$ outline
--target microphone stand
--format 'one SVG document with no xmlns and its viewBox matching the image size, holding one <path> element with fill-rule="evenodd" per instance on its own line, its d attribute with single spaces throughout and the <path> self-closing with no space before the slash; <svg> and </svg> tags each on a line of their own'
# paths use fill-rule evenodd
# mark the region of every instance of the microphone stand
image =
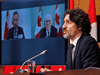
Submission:
<svg viewBox="0 0 100 75">
<path fill-rule="evenodd" d="M 27 60 L 22 64 L 21 68 L 16 71 L 16 73 L 21 73 L 26 72 L 26 71 L 22 69 L 22 68 L 26 62 L 31 60 L 41 55 L 46 53 L 47 51 L 48 50 L 44 50 L 44 51 L 37 55 Z"/>
</svg>

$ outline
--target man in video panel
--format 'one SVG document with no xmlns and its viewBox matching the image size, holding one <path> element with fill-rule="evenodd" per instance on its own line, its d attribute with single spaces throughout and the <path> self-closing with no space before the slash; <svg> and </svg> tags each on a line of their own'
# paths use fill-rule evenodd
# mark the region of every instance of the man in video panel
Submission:
<svg viewBox="0 0 100 75">
<path fill-rule="evenodd" d="M 18 24 L 19 19 L 19 15 L 17 11 L 16 10 L 13 14 L 13 18 L 12 23 L 14 27 L 10 28 L 8 34 L 7 38 L 8 40 L 15 39 L 25 39 L 24 35 L 23 28 L 19 27 Z"/>
<path fill-rule="evenodd" d="M 45 18 L 45 23 L 44 24 L 45 26 L 42 30 L 41 28 L 40 34 L 40 38 L 55 37 L 58 37 L 57 32 L 57 28 L 55 28 L 55 27 L 51 25 L 51 15 L 49 14 L 47 14 Z"/>
<path fill-rule="evenodd" d="M 100 54 L 99 47 L 96 40 L 92 37 L 91 37 L 90 33 L 91 29 L 91 24 L 88 17 L 88 13 L 87 15 L 82 9 L 78 9 L 78 8 L 76 9 L 67 9 L 64 14 L 64 22 L 63 26 L 64 32 L 64 38 L 70 39 L 70 45 L 67 51 L 67 55 L 66 59 L 67 57 L 66 61 L 67 59 L 66 64 L 66 70 L 84 69 L 91 67 L 100 67 L 100 56 L 99 56 Z"/>
</svg>

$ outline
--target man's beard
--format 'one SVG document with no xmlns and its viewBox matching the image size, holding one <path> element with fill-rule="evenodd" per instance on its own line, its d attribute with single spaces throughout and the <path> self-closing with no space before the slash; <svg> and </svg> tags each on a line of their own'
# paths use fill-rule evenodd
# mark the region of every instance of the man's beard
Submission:
<svg viewBox="0 0 100 75">
<path fill-rule="evenodd" d="M 66 39 L 68 39 L 72 36 L 67 35 L 63 35 L 63 37 Z"/>
</svg>

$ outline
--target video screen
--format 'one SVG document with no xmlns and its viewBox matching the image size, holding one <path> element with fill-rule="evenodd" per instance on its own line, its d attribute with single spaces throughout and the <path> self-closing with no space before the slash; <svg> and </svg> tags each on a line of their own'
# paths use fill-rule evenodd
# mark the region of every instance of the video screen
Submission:
<svg viewBox="0 0 100 75">
<path fill-rule="evenodd" d="M 1 65 L 20 65 L 25 61 L 38 54 L 45 50 L 47 50 L 47 53 L 38 57 L 32 60 L 36 61 L 36 64 L 39 65 L 64 65 L 65 63 L 65 40 L 63 37 L 63 31 L 62 27 L 64 22 L 63 21 L 63 16 L 65 9 L 65 1 L 63 0 L 60 3 L 59 0 L 56 0 L 56 2 L 52 0 L 51 1 L 49 5 L 48 2 L 49 1 L 43 0 L 43 2 L 42 2 L 39 0 L 36 1 L 32 0 L 34 1 L 25 2 L 2 2 L 1 19 L 1 38 L 2 42 L 1 53 Z M 4 4 L 6 4 L 8 3 L 9 7 L 7 8 L 4 7 Z M 15 8 L 11 6 L 15 4 Z M 36 3 L 39 3 L 37 6 Z"/>
</svg>

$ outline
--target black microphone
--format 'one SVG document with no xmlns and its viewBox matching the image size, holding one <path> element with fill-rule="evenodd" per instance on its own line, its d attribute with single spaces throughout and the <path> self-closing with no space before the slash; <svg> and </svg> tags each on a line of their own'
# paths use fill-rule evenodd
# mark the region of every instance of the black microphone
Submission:
<svg viewBox="0 0 100 75">
<path fill-rule="evenodd" d="M 46 50 L 43 51 L 39 54 L 27 60 L 22 64 L 21 68 L 16 71 L 16 73 L 22 73 L 27 71 L 22 70 L 22 68 L 26 62 L 31 60 L 41 55 L 46 53 L 48 51 Z"/>
</svg>

